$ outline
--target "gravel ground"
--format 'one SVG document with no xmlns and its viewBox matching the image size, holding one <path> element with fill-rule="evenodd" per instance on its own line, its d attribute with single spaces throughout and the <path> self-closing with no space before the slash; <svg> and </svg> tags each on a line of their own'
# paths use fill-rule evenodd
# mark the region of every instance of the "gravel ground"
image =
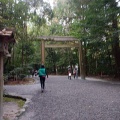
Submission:
<svg viewBox="0 0 120 120">
<path fill-rule="evenodd" d="M 67 79 L 67 76 L 49 76 L 49 77 L 46 81 L 46 88 L 44 93 L 41 93 L 39 82 L 39 78 L 37 76 L 36 79 L 37 82 L 33 85 L 12 86 L 5 86 L 6 91 L 10 93 L 14 93 L 25 97 L 27 97 L 32 100 L 31 101 L 28 106 L 28 107 L 24 113 L 19 117 L 19 120 L 120 120 L 120 85 L 119 83 L 105 82 L 98 80 L 92 78 L 87 80 L 83 80 L 77 79 L 79 80 L 74 79 L 70 80 Z"/>
</svg>

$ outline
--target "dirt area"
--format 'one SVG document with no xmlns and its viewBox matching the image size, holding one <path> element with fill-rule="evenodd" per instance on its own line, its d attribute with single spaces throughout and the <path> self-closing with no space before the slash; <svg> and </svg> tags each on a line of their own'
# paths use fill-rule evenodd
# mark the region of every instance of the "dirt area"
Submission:
<svg viewBox="0 0 120 120">
<path fill-rule="evenodd" d="M 15 118 L 18 114 L 21 108 L 19 107 L 17 102 L 11 101 L 13 102 L 3 102 L 3 119 L 6 120 L 14 120 Z M 30 78 L 26 78 L 26 79 L 14 81 L 12 80 L 7 81 L 5 84 L 6 85 L 15 85 L 30 84 L 34 84 L 34 79 Z"/>
<path fill-rule="evenodd" d="M 20 110 L 20 108 L 16 102 L 4 102 L 3 105 L 3 119 L 6 120 L 14 120 Z"/>
</svg>

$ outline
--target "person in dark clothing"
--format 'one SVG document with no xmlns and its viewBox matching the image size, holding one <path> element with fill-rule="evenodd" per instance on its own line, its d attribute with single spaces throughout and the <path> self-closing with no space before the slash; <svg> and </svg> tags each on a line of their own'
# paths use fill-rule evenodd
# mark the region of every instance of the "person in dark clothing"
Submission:
<svg viewBox="0 0 120 120">
<path fill-rule="evenodd" d="M 43 92 L 45 87 L 45 83 L 46 75 L 48 79 L 48 75 L 46 70 L 44 66 L 45 65 L 41 65 L 40 69 L 38 70 L 38 74 L 40 78 L 41 90 L 41 92 Z"/>
<path fill-rule="evenodd" d="M 34 70 L 32 70 L 31 73 L 32 73 L 32 77 L 34 77 Z"/>
<path fill-rule="evenodd" d="M 76 74 L 76 69 L 74 67 L 73 72 L 74 78 L 75 80 Z"/>
</svg>

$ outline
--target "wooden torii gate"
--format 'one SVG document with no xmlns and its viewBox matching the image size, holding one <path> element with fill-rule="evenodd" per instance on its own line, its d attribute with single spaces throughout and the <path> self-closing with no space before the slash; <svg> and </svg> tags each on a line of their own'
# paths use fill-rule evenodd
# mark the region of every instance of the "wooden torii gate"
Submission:
<svg viewBox="0 0 120 120">
<path fill-rule="evenodd" d="M 83 58 L 83 52 L 82 45 L 80 41 L 80 40 L 77 39 L 73 37 L 69 36 L 41 36 L 37 38 L 40 40 L 41 40 L 41 63 L 44 64 L 45 62 L 45 48 L 78 48 L 79 54 L 79 61 L 80 73 L 81 79 L 85 79 L 85 70 Z M 54 42 L 54 44 L 52 43 L 53 44 L 48 43 L 50 44 L 46 43 L 49 41 Z M 56 44 L 58 41 L 59 43 L 62 42 L 62 44 Z"/>
</svg>

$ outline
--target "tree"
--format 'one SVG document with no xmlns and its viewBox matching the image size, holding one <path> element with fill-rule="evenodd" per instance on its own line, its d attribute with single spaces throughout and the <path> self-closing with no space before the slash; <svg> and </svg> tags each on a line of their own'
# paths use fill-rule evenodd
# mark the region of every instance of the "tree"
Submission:
<svg viewBox="0 0 120 120">
<path fill-rule="evenodd" d="M 35 55 L 34 60 L 32 59 L 31 61 L 31 55 L 32 55 L 36 52 L 33 50 L 37 49 L 37 47 L 33 45 L 36 43 L 32 41 L 35 39 L 33 32 L 31 32 L 30 27 L 26 26 L 29 24 L 31 26 L 32 24 L 35 25 L 37 24 L 36 31 L 39 31 L 38 26 L 40 27 L 43 25 L 45 25 L 47 17 L 50 19 L 49 15 L 50 13 L 51 8 L 50 8 L 49 4 L 42 2 L 44 1 L 37 0 L 27 1 L 29 0 L 24 1 L 20 0 L 2 0 L 0 3 L 0 27 L 1 29 L 5 27 L 14 28 L 15 32 L 15 35 L 16 43 L 14 47 L 15 48 L 11 50 L 13 53 L 11 59 L 11 64 L 10 62 L 8 63 L 12 65 L 15 66 L 10 68 L 12 68 L 25 65 L 26 64 L 30 64 L 34 61 L 36 61 L 38 57 L 36 58 L 37 55 Z M 41 12 L 39 12 L 37 11 L 41 10 Z M 39 7 L 40 5 L 40 9 L 38 9 Z M 50 12 L 47 10 L 49 9 Z M 34 29 L 32 28 L 31 28 L 32 30 Z M 35 36 L 37 34 L 36 32 Z M 41 14 L 42 16 L 39 15 Z"/>
<path fill-rule="evenodd" d="M 117 77 L 120 73 L 120 69 L 119 71 L 120 65 L 118 61 L 120 60 L 119 56 L 120 52 L 119 47 L 119 42 L 118 25 L 118 17 L 120 8 L 118 7 L 116 2 L 113 0 L 108 0 L 110 1 L 105 0 L 101 1 L 101 2 L 97 0 L 93 0 L 89 5 L 88 10 L 86 13 L 86 20 L 85 20 L 87 28 L 89 32 L 89 38 L 92 43 L 93 39 L 94 41 L 98 42 L 104 42 L 102 43 L 107 44 L 111 46 L 112 46 L 112 50 L 115 60 L 114 58 L 115 62 L 116 75 Z"/>
</svg>

